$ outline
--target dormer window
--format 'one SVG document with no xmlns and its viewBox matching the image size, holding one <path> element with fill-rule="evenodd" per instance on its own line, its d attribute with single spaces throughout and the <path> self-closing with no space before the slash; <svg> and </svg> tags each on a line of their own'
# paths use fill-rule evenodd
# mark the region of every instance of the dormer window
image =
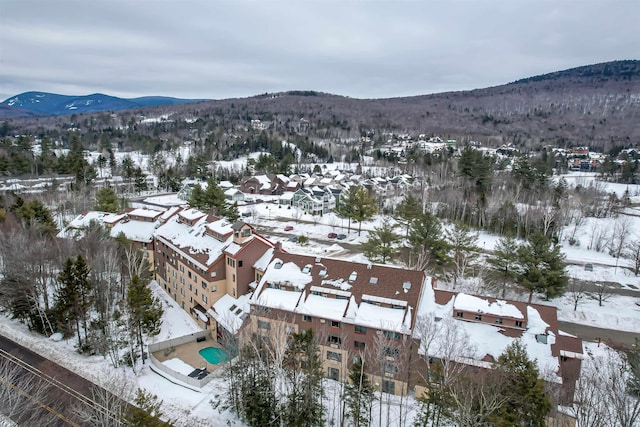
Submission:
<svg viewBox="0 0 640 427">
<path fill-rule="evenodd" d="M 405 292 L 410 290 L 411 288 L 411 282 L 407 281 L 406 280 L 403 284 L 403 288 L 405 291 Z"/>
<path fill-rule="evenodd" d="M 376 277 L 371 277 L 369 281 L 369 284 L 373 285 L 377 285 L 378 281 L 378 278 Z"/>
<path fill-rule="evenodd" d="M 327 275 L 327 271 L 328 270 L 324 269 L 320 271 L 319 274 L 320 277 L 325 277 Z"/>
<path fill-rule="evenodd" d="M 307 264 L 307 266 L 306 264 L 302 270 L 302 273 L 307 274 L 309 274 L 311 270 L 312 266 L 309 264 Z"/>
<path fill-rule="evenodd" d="M 547 344 L 547 335 L 545 334 L 536 334 L 536 341 L 539 343 L 543 344 Z"/>
<path fill-rule="evenodd" d="M 355 272 L 352 272 L 348 279 L 349 282 L 352 282 L 356 280 L 357 276 L 357 272 L 353 271 Z"/>
<path fill-rule="evenodd" d="M 274 265 L 274 269 L 281 269 L 283 265 L 282 261 L 278 260 Z"/>
</svg>

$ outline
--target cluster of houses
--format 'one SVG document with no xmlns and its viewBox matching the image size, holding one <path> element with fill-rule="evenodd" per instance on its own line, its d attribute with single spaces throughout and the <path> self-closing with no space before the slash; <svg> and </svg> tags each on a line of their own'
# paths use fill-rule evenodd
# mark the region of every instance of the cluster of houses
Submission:
<svg viewBox="0 0 640 427">
<path fill-rule="evenodd" d="M 406 174 L 386 178 L 378 177 L 368 178 L 361 175 L 335 170 L 329 170 L 324 173 L 316 173 L 308 174 L 304 173 L 287 176 L 282 174 L 269 175 L 261 174 L 252 176 L 245 179 L 237 186 L 227 181 L 222 181 L 218 184 L 223 190 L 226 198 L 231 202 L 254 202 L 264 197 L 276 201 L 281 207 L 295 207 L 311 215 L 322 215 L 333 211 L 342 192 L 353 186 L 363 186 L 371 191 L 379 197 L 385 197 L 403 192 L 414 185 L 414 178 Z M 194 185 L 199 184 L 206 189 L 206 182 L 186 181 L 178 195 L 180 199 L 187 201 Z"/>
<path fill-rule="evenodd" d="M 367 358 L 366 371 L 378 388 L 386 393 L 403 394 L 424 386 L 429 364 L 449 358 L 474 370 L 491 367 L 505 348 L 516 339 L 521 340 L 549 383 L 556 389 L 559 402 L 571 402 L 582 359 L 581 339 L 560 332 L 555 307 L 489 298 L 438 289 L 437 279 L 420 272 L 397 267 L 293 254 L 257 233 L 251 225 L 241 221 L 230 223 L 226 220 L 191 208 L 175 206 L 165 210 L 138 208 L 116 214 L 88 212 L 75 218 L 61 233 L 61 237 L 77 238 L 92 221 L 103 223 L 114 237 L 123 234 L 144 252 L 162 289 L 205 330 L 222 345 L 226 345 L 230 338 L 246 333 L 259 338 L 268 344 L 289 334 L 312 328 L 319 339 L 324 372 L 327 377 L 345 381 L 354 358 Z M 464 351 L 450 355 L 451 339 L 466 343 Z M 243 185 L 257 185 L 255 194 L 267 190 L 265 182 L 254 178 Z"/>
</svg>

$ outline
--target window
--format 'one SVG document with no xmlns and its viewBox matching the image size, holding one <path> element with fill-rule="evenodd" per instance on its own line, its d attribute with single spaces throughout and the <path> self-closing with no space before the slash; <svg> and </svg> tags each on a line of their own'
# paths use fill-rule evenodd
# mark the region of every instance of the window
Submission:
<svg viewBox="0 0 640 427">
<path fill-rule="evenodd" d="M 232 282 L 235 282 L 236 280 L 236 275 L 234 274 L 232 274 Z"/>
<path fill-rule="evenodd" d="M 475 315 L 475 320 L 480 321 L 482 321 L 482 315 L 478 314 Z"/>
<path fill-rule="evenodd" d="M 192 284 L 189 284 L 189 289 L 191 292 L 192 288 Z"/>
<path fill-rule="evenodd" d="M 289 335 L 295 333 L 295 328 L 292 326 L 286 326 L 285 329 L 285 333 Z"/>
<path fill-rule="evenodd" d="M 305 322 L 310 322 L 312 321 L 312 317 L 308 315 L 303 315 L 302 321 L 303 320 Z"/>
<path fill-rule="evenodd" d="M 327 342 L 331 344 L 341 344 L 341 338 L 336 336 L 329 335 L 328 337 L 327 335 Z"/>
<path fill-rule="evenodd" d="M 212 292 L 216 292 L 217 290 L 217 286 L 211 286 L 211 290 Z"/>
<path fill-rule="evenodd" d="M 395 394 L 395 382 L 393 381 L 386 380 L 382 380 L 382 392 L 391 394 Z"/>
<path fill-rule="evenodd" d="M 332 320 L 329 321 L 331 327 L 341 328 L 341 322 Z"/>
<path fill-rule="evenodd" d="M 391 347 L 384 347 L 383 352 L 385 356 L 387 356 L 397 358 L 400 354 L 400 353 L 399 349 Z"/>
<path fill-rule="evenodd" d="M 355 325 L 355 333 L 362 334 L 366 334 L 367 332 L 367 328 L 359 325 Z"/>
<path fill-rule="evenodd" d="M 456 312 L 456 317 L 461 318 L 465 317 L 464 316 L 464 313 L 462 312 Z"/>
<path fill-rule="evenodd" d="M 270 329 L 270 325 L 268 321 L 266 321 L 258 320 L 258 328 L 268 330 Z"/>
<path fill-rule="evenodd" d="M 496 318 L 496 319 L 495 323 L 498 324 L 503 324 L 503 319 L 501 318 Z"/>
<path fill-rule="evenodd" d="M 195 295 L 198 295 L 198 289 L 197 288 L 195 289 L 194 290 Z"/>
<path fill-rule="evenodd" d="M 181 288 L 180 292 L 182 296 L 185 296 L 185 293 L 184 288 Z"/>
<path fill-rule="evenodd" d="M 547 335 L 545 334 L 536 334 L 536 340 L 538 343 L 547 344 Z"/>
<path fill-rule="evenodd" d="M 250 235 L 251 231 L 249 228 L 246 228 L 241 231 L 241 235 L 242 237 L 246 237 Z"/>
<path fill-rule="evenodd" d="M 327 351 L 327 359 L 330 360 L 341 362 L 342 358 L 342 356 L 340 353 L 329 351 Z"/>
<path fill-rule="evenodd" d="M 202 295 L 202 299 L 205 304 L 209 301 L 207 301 L 207 297 L 206 295 Z"/>
<path fill-rule="evenodd" d="M 364 350 L 365 348 L 365 342 L 359 341 L 354 341 L 354 348 L 361 350 Z"/>
<path fill-rule="evenodd" d="M 386 338 L 393 339 L 397 340 L 401 338 L 401 334 L 397 332 L 388 331 L 384 331 L 383 333 Z"/>
<path fill-rule="evenodd" d="M 202 281 L 201 284 L 203 289 L 207 289 L 207 283 L 204 281 Z"/>
<path fill-rule="evenodd" d="M 243 265 L 243 260 L 239 260 L 238 263 L 238 267 L 242 267 Z"/>
<path fill-rule="evenodd" d="M 182 265 L 180 265 L 180 272 L 184 272 L 184 266 Z"/>
<path fill-rule="evenodd" d="M 188 278 L 192 278 L 192 274 L 191 271 L 188 271 Z"/>
<path fill-rule="evenodd" d="M 256 311 L 256 312 L 261 313 L 270 313 L 271 311 L 271 309 L 267 307 L 259 306 L 254 306 Z"/>
<path fill-rule="evenodd" d="M 521 328 L 522 328 L 523 324 L 523 322 L 521 321 L 515 321 L 515 326 Z"/>
<path fill-rule="evenodd" d="M 382 364 L 382 368 L 383 372 L 394 373 L 398 373 L 399 371 L 399 369 L 397 365 L 393 363 L 389 363 L 385 362 L 383 363 Z"/>
<path fill-rule="evenodd" d="M 227 259 L 227 264 L 232 267 L 235 267 L 235 260 L 229 257 Z"/>
<path fill-rule="evenodd" d="M 330 367 L 328 369 L 328 378 L 333 380 L 338 381 L 339 379 L 339 369 Z"/>
<path fill-rule="evenodd" d="M 189 300 L 190 303 L 193 302 L 193 297 L 191 296 L 190 295 Z"/>
</svg>

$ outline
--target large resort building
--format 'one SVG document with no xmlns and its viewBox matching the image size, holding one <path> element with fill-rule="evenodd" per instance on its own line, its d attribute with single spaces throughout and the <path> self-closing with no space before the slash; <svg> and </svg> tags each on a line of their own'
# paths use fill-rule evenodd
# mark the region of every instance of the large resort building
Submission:
<svg viewBox="0 0 640 427">
<path fill-rule="evenodd" d="M 541 375 L 556 391 L 556 400 L 561 403 L 570 402 L 580 370 L 582 355 L 582 340 L 559 331 L 555 307 L 471 295 L 438 289 L 437 280 L 421 272 L 395 267 L 288 253 L 256 232 L 252 226 L 241 221 L 235 223 L 192 209 L 172 208 L 163 212 L 141 209 L 130 210 L 120 215 L 88 213 L 75 219 L 64 233 L 71 236 L 90 218 L 98 219 L 110 228 L 112 236 L 123 234 L 147 255 L 160 287 L 221 344 L 229 337 L 250 336 L 268 345 L 276 345 L 290 334 L 312 329 L 319 342 L 324 372 L 327 377 L 343 381 L 347 380 L 350 367 L 356 358 L 364 358 L 366 372 L 381 391 L 397 394 L 419 391 L 428 379 L 430 365 L 446 359 L 475 371 L 491 368 L 505 348 L 517 339 L 525 345 L 530 358 L 535 358 Z"/>
</svg>

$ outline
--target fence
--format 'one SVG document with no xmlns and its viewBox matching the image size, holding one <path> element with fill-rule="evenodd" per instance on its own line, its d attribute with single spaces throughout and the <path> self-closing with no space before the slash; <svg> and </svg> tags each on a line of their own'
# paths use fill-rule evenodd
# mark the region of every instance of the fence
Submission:
<svg viewBox="0 0 640 427">
<path fill-rule="evenodd" d="M 194 387 L 201 388 L 213 379 L 210 374 L 199 380 L 180 373 L 170 368 L 157 360 L 153 353 L 159 351 L 165 350 L 171 352 L 177 346 L 205 338 L 209 335 L 209 331 L 202 331 L 184 336 L 175 338 L 165 341 L 148 345 L 148 353 L 152 364 L 154 368 L 186 384 Z"/>
</svg>

